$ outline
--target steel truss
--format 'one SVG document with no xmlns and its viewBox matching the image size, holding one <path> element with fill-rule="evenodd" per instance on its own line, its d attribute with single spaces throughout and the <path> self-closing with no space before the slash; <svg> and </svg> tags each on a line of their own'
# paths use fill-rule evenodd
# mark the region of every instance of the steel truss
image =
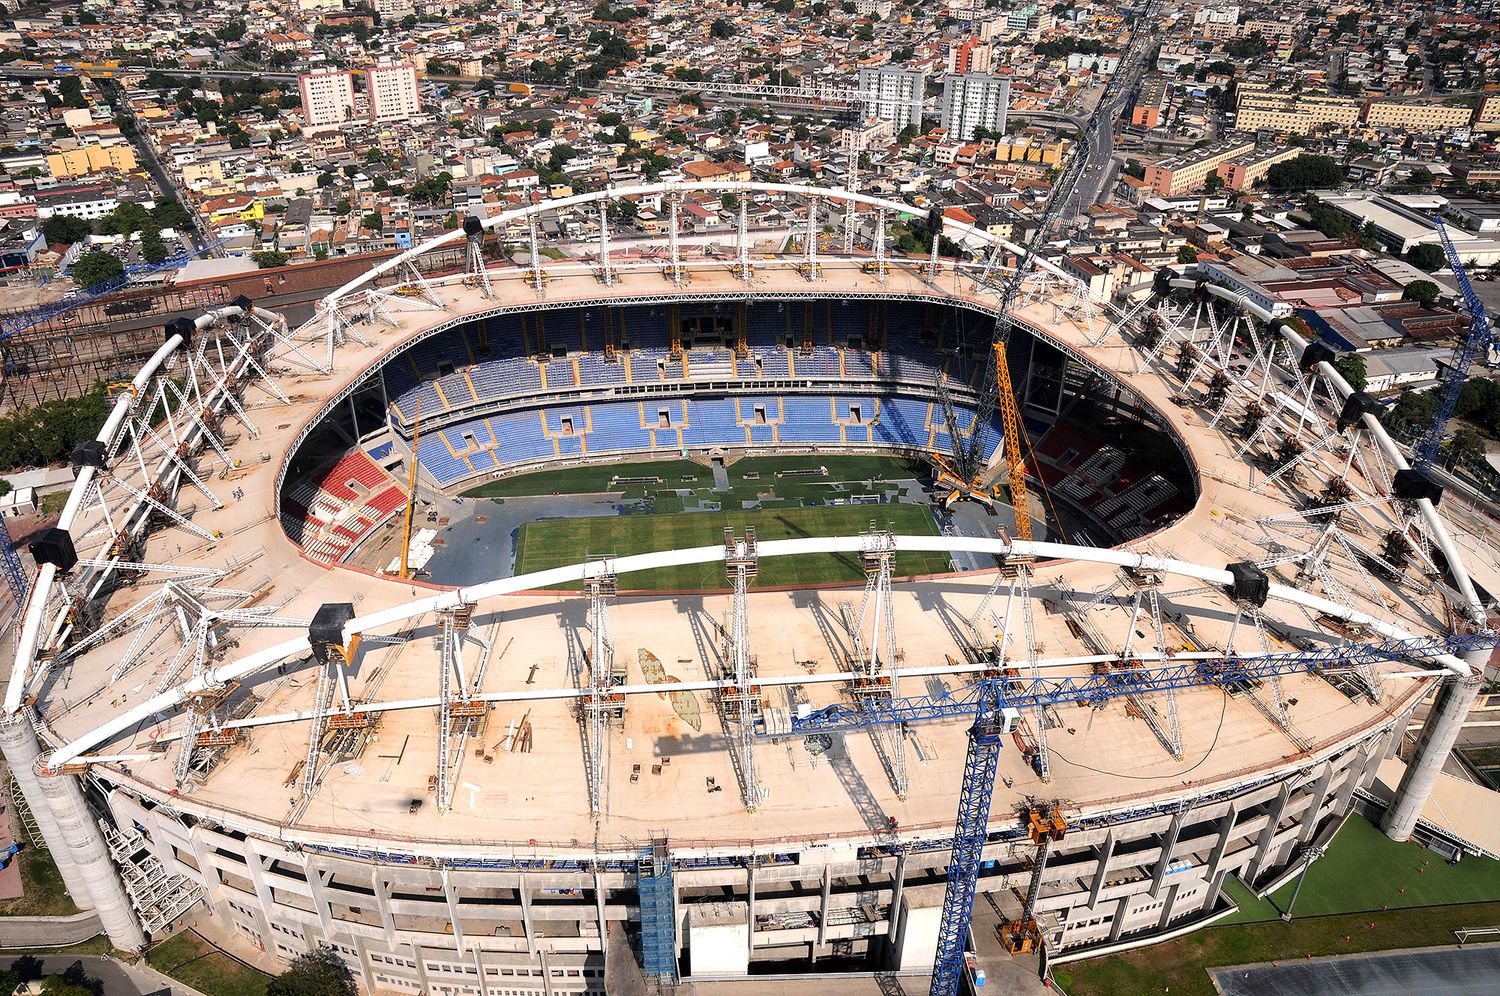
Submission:
<svg viewBox="0 0 1500 996">
<path fill-rule="evenodd" d="M 769 794 L 758 782 L 754 753 L 756 711 L 760 703 L 760 691 L 755 682 L 755 666 L 749 647 L 748 606 L 747 590 L 749 582 L 758 574 L 758 556 L 756 536 L 753 528 L 748 528 L 742 537 L 737 537 L 727 526 L 724 533 L 726 575 L 733 588 L 730 624 L 726 630 L 724 659 L 733 684 L 719 691 L 723 715 L 734 723 L 736 733 L 729 738 L 736 755 L 743 801 L 748 811 L 755 811 Z"/>
<path fill-rule="evenodd" d="M 584 705 L 583 719 L 586 727 L 585 739 L 587 755 L 588 783 L 591 816 L 597 820 L 603 813 L 605 755 L 608 749 L 607 734 L 609 719 L 623 715 L 624 697 L 611 690 L 624 681 L 623 669 L 616 670 L 615 652 L 609 618 L 609 605 L 617 591 L 616 578 L 607 558 L 604 570 L 584 584 L 589 600 L 589 623 L 591 646 L 586 663 L 588 672 L 588 697 Z"/>
<path fill-rule="evenodd" d="M 884 724 L 913 723 L 974 715 L 987 695 L 994 695 L 1001 706 L 1015 710 L 1080 703 L 1099 705 L 1129 695 L 1150 695 L 1174 689 L 1241 684 L 1289 674 L 1319 674 L 1359 668 L 1366 664 L 1397 662 L 1418 666 L 1433 657 L 1495 647 L 1498 637 L 1490 632 L 1347 644 L 1274 654 L 1204 658 L 1156 668 L 1117 669 L 1089 675 L 1024 677 L 1004 673 L 950 690 L 868 704 L 861 709 L 838 703 L 790 720 L 787 732 L 793 735 L 849 730 Z"/>
<path fill-rule="evenodd" d="M 853 650 L 852 669 L 855 674 L 851 690 L 854 700 L 861 705 L 871 700 L 887 701 L 900 695 L 898 674 L 899 652 L 897 648 L 891 584 L 897 545 L 889 530 L 877 530 L 872 523 L 871 530 L 863 535 L 861 558 L 867 579 L 861 602 L 857 624 L 850 633 Z M 905 752 L 905 730 L 898 726 L 871 729 L 872 740 L 898 798 L 905 800 L 909 788 Z"/>
</svg>

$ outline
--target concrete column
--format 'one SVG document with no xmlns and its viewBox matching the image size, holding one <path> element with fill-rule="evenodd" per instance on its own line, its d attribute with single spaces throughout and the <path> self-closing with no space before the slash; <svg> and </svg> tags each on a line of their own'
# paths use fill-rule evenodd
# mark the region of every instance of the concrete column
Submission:
<svg viewBox="0 0 1500 996">
<path fill-rule="evenodd" d="M 256 895 L 254 914 L 256 929 L 264 942 L 272 937 L 270 926 L 270 916 L 275 906 L 272 892 L 265 878 L 262 856 L 254 848 L 254 838 L 246 841 L 244 851 L 246 858 L 245 874 L 249 877 Z M 304 863 L 303 871 L 310 887 L 318 872 L 311 859 Z"/>
<path fill-rule="evenodd" d="M 1291 785 L 1289 780 L 1281 783 L 1279 794 L 1268 815 L 1268 821 L 1260 837 L 1255 856 L 1250 864 L 1246 882 L 1253 887 L 1260 876 L 1269 857 L 1279 823 L 1284 816 L 1290 796 Z"/>
<path fill-rule="evenodd" d="M 397 947 L 396 929 L 391 905 L 392 889 L 391 883 L 382 876 L 377 866 L 372 871 L 373 887 L 377 908 L 386 937 L 387 950 L 395 955 Z"/>
<path fill-rule="evenodd" d="M 416 974 L 423 993 L 431 992 L 431 985 L 426 972 L 424 951 L 416 942 L 407 942 L 412 953 Z"/>
<path fill-rule="evenodd" d="M 1166 928 L 1174 911 L 1176 900 L 1180 887 L 1179 883 L 1174 883 L 1167 890 L 1167 894 L 1162 906 L 1161 912 L 1156 929 L 1161 930 Z"/>
<path fill-rule="evenodd" d="M 60 838 L 51 845 L 55 855 L 60 847 L 70 853 L 88 895 L 92 896 L 95 909 L 114 947 L 127 951 L 137 951 L 146 944 L 145 936 L 108 851 L 93 812 L 88 805 L 76 776 L 48 773 L 36 778 L 58 828 Z"/>
<path fill-rule="evenodd" d="M 324 942 L 332 944 L 336 929 L 325 887 L 333 874 L 310 863 L 306 870 L 311 902 L 323 933 Z"/>
<path fill-rule="evenodd" d="M 1111 924 L 1109 939 L 1111 943 L 1118 941 L 1123 931 L 1129 907 L 1135 896 L 1129 895 L 1118 899 L 1116 914 Z"/>
<path fill-rule="evenodd" d="M 28 805 L 54 862 L 75 905 L 82 911 L 95 908 L 95 900 L 89 893 L 81 873 L 70 851 L 63 845 L 60 829 L 41 790 L 35 768 L 41 749 L 31 721 L 30 707 L 24 707 L 20 714 L 0 720 L 0 747 Z"/>
<path fill-rule="evenodd" d="M 221 926 L 227 932 L 232 932 L 232 919 L 218 867 L 210 857 L 211 851 L 208 843 L 204 838 L 204 832 L 201 825 L 192 828 L 189 833 L 188 841 L 198 866 L 197 877 L 202 884 L 206 898 Z"/>
<path fill-rule="evenodd" d="M 1090 910 L 1097 905 L 1103 887 L 1107 879 L 1107 869 L 1116 847 L 1116 839 L 1112 829 L 1107 832 L 1106 839 L 1099 853 L 1097 869 L 1091 889 L 1088 904 Z"/>
<path fill-rule="evenodd" d="M 538 946 L 531 914 L 531 888 L 523 879 L 518 885 L 517 889 L 522 910 L 523 926 L 529 954 L 534 962 L 538 956 Z"/>
<path fill-rule="evenodd" d="M 823 869 L 821 891 L 820 912 L 817 936 L 817 944 L 820 949 L 826 942 L 827 925 L 831 888 L 831 874 L 829 866 L 825 865 Z"/>
<path fill-rule="evenodd" d="M 1486 649 L 1468 654 L 1464 658 L 1477 673 L 1447 679 L 1417 743 L 1416 751 L 1402 778 L 1393 800 L 1382 821 L 1382 828 L 1390 839 L 1403 842 L 1409 839 L 1434 787 L 1481 687 L 1479 675 L 1491 652 Z"/>
<path fill-rule="evenodd" d="M 753 959 L 756 923 L 757 864 L 753 856 L 746 865 L 747 877 L 747 957 Z"/>
<path fill-rule="evenodd" d="M 607 951 L 607 929 L 605 903 L 606 895 L 601 873 L 596 866 L 593 872 L 593 884 L 595 899 L 599 948 L 602 957 Z"/>
<path fill-rule="evenodd" d="M 1300 844 L 1305 846 L 1316 832 L 1320 821 L 1318 815 L 1327 796 L 1334 772 L 1333 763 L 1330 761 L 1325 763 L 1323 771 L 1311 789 L 1308 806 L 1303 815 L 1303 823 L 1298 839 Z M 1351 772 L 1359 766 L 1351 761 Z"/>
<path fill-rule="evenodd" d="M 1150 892 L 1154 897 L 1159 892 L 1162 882 L 1171 862 L 1171 852 L 1178 840 L 1187 815 L 1187 810 L 1179 810 L 1174 816 L 1163 839 L 1160 855 L 1154 871 Z"/>
<path fill-rule="evenodd" d="M 1225 814 L 1220 819 L 1217 829 L 1217 839 L 1208 861 L 1203 877 L 1208 884 L 1208 893 L 1203 907 L 1205 911 L 1212 907 L 1222 886 L 1223 874 L 1221 867 L 1231 839 L 1237 816 L 1237 807 L 1231 804 Z"/>
<path fill-rule="evenodd" d="M 369 956 L 369 940 L 361 935 L 354 935 L 353 942 L 359 962 L 361 979 L 366 991 L 371 992 L 376 991 L 376 984 L 373 975 L 373 971 Z"/>
<path fill-rule="evenodd" d="M 904 901 L 904 891 L 907 869 L 908 853 L 903 849 L 898 855 L 893 875 L 891 903 L 888 912 L 888 928 L 887 932 L 888 950 L 892 952 L 893 961 L 888 967 L 895 968 L 894 959 L 897 955 L 896 940 L 900 935 Z"/>
</svg>

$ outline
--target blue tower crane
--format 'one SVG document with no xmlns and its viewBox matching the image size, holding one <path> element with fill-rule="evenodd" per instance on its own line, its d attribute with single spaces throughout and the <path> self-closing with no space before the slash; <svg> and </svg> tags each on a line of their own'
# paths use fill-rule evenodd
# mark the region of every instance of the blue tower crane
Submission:
<svg viewBox="0 0 1500 996">
<path fill-rule="evenodd" d="M 1446 434 L 1447 425 L 1455 410 L 1470 368 L 1477 354 L 1494 345 L 1495 337 L 1484 307 L 1473 288 L 1441 217 L 1433 217 L 1434 222 L 1450 266 L 1454 273 L 1469 317 L 1468 330 L 1455 346 L 1449 361 L 1449 369 L 1444 382 L 1442 400 L 1433 421 L 1424 437 L 1413 447 L 1417 458 L 1416 471 L 1426 472 L 1438 456 Z"/>
<path fill-rule="evenodd" d="M 30 587 L 29 579 L 4 519 L 0 514 L 0 569 L 4 574 L 18 611 L 24 607 Z"/>
<path fill-rule="evenodd" d="M 1379 662 L 1410 661 L 1495 646 L 1500 639 L 1491 632 L 1340 645 L 1266 655 L 1208 658 L 1153 668 L 1128 668 L 1078 676 L 1038 677 L 1005 674 L 999 667 L 972 683 L 955 689 L 904 698 L 863 700 L 859 705 L 836 704 L 791 719 L 790 733 L 804 735 L 973 715 L 955 826 L 929 996 L 956 996 L 964 972 L 966 948 L 983 848 L 986 841 L 1000 750 L 1011 717 L 1036 706 L 1084 703 L 1098 705 L 1127 695 L 1145 695 L 1179 688 L 1235 685 L 1292 673 L 1325 673 Z M 1046 850 L 1040 849 L 1027 902 L 1034 903 Z M 1030 908 L 1023 911 L 1023 922 L 1031 918 Z"/>
</svg>

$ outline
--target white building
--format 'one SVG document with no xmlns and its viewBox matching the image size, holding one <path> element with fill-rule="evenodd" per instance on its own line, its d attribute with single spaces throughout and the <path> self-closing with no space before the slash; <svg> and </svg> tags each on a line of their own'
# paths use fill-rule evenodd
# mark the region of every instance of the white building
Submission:
<svg viewBox="0 0 1500 996">
<path fill-rule="evenodd" d="M 409 64 L 380 64 L 369 68 L 366 72 L 366 79 L 371 121 L 376 122 L 405 120 L 422 113 L 415 67 Z"/>
<path fill-rule="evenodd" d="M 972 139 L 979 127 L 994 132 L 1001 132 L 1005 129 L 1010 86 L 1009 79 L 995 77 L 988 74 L 970 73 L 961 75 L 951 74 L 945 76 L 941 105 L 941 126 L 948 130 L 949 137 L 964 140 Z"/>
<path fill-rule="evenodd" d="M 353 119 L 355 115 L 355 100 L 352 74 L 346 71 L 329 70 L 310 73 L 304 73 L 299 76 L 299 89 L 306 132 L 311 133 L 335 128 Z"/>
<path fill-rule="evenodd" d="M 911 123 L 920 127 L 927 78 L 923 72 L 895 67 L 868 67 L 859 70 L 858 89 L 865 117 L 874 117 L 890 121 L 898 131 Z"/>
</svg>

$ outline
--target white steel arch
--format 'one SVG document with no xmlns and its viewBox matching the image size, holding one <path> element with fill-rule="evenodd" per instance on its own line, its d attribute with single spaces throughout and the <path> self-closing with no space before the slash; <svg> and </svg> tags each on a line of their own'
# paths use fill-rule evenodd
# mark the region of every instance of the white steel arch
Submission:
<svg viewBox="0 0 1500 996">
<path fill-rule="evenodd" d="M 584 562 L 453 589 L 352 619 L 343 627 L 344 640 L 418 618 L 428 613 L 479 605 L 499 597 L 597 577 L 608 572 L 618 574 L 723 561 L 725 548 L 720 544 Z M 1045 542 L 1006 542 L 1000 539 L 948 536 L 899 536 L 892 539 L 899 551 L 963 552 L 1089 562 L 1177 576 L 1217 585 L 1229 585 L 1233 575 L 1226 569 L 1127 551 Z M 68 763 L 116 735 L 160 713 L 177 709 L 192 695 L 229 682 L 250 678 L 311 649 L 305 634 L 235 660 L 151 698 L 55 751 L 49 762 L 55 766 Z M 1416 639 L 1417 635 L 1370 615 L 1289 585 L 1271 584 L 1270 597 L 1364 626 L 1386 639 Z M 825 555 L 859 553 L 865 539 L 855 536 L 764 541 L 758 545 L 759 556 L 766 558 L 814 554 Z M 1453 673 L 1468 674 L 1470 665 L 1451 654 L 1432 658 Z"/>
</svg>

